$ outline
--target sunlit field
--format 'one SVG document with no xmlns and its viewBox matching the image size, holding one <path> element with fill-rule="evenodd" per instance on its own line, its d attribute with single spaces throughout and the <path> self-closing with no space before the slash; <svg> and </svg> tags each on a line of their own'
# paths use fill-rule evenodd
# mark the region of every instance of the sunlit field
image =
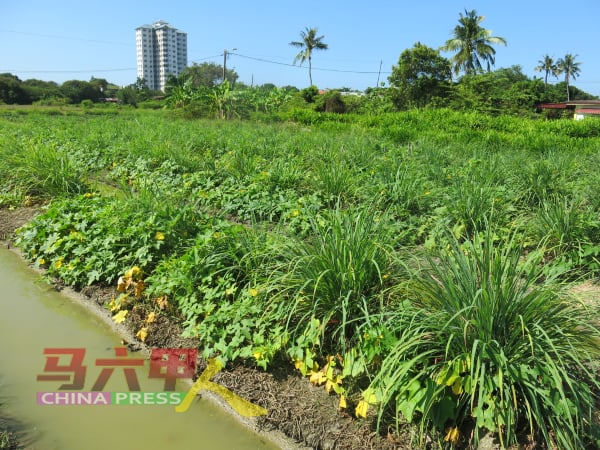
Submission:
<svg viewBox="0 0 600 450">
<path fill-rule="evenodd" d="M 550 447 L 578 449 L 599 445 L 598 418 L 600 335 L 598 305 L 573 295 L 573 285 L 599 277 L 600 265 L 600 121 L 553 121 L 487 116 L 440 109 L 373 115 L 291 113 L 279 121 L 183 120 L 164 111 L 40 110 L 0 110 L 0 209 L 43 204 L 42 214 L 17 232 L 16 243 L 33 264 L 71 286 L 110 285 L 119 289 L 109 307 L 116 321 L 127 322 L 135 307 L 146 319 L 136 330 L 139 339 L 151 343 L 155 317 L 164 315 L 182 324 L 186 335 L 199 338 L 204 357 L 228 363 L 241 360 L 267 371 L 275 364 L 293 364 L 301 375 L 339 398 L 340 408 L 387 431 L 415 425 L 415 446 L 427 437 L 442 445 L 456 445 L 493 431 L 505 447 L 528 435 Z"/>
</svg>

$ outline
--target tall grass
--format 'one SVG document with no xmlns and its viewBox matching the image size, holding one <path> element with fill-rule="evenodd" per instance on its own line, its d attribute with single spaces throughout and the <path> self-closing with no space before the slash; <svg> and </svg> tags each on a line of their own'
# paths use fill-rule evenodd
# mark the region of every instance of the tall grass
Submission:
<svg viewBox="0 0 600 450">
<path fill-rule="evenodd" d="M 395 207 L 414 214 L 420 212 L 421 206 L 421 199 L 426 191 L 424 187 L 424 177 L 418 173 L 416 169 L 410 165 L 407 164 L 396 167 L 384 168 L 380 176 L 381 190 L 379 194 L 381 198 L 381 202 L 384 207 Z"/>
<path fill-rule="evenodd" d="M 299 336 L 309 327 L 313 319 L 317 319 L 323 327 L 323 333 L 327 339 L 328 351 L 335 352 L 346 349 L 365 316 L 383 310 L 385 299 L 385 293 L 390 277 L 401 277 L 391 252 L 391 237 L 384 226 L 385 218 L 377 218 L 370 209 L 354 210 L 343 210 L 336 208 L 321 217 L 315 217 L 311 222 L 310 238 L 288 249 L 285 256 L 289 263 L 289 272 L 281 277 L 279 282 L 288 299 L 281 304 L 281 313 L 292 336 Z"/>
<path fill-rule="evenodd" d="M 580 199 L 569 199 L 565 197 L 553 196 L 544 200 L 536 212 L 531 224 L 533 231 L 533 236 L 543 244 L 547 259 L 547 266 L 556 266 L 556 271 L 569 272 L 571 276 L 596 273 L 600 267 L 598 256 L 600 252 L 600 246 L 598 242 L 600 235 L 600 223 L 595 212 L 591 210 Z"/>
<path fill-rule="evenodd" d="M 320 189 L 326 196 L 330 206 L 334 206 L 337 201 L 346 201 L 352 198 L 356 191 L 356 178 L 350 168 L 341 155 L 330 152 L 330 154 L 314 160 L 312 166 L 316 187 Z"/>
<path fill-rule="evenodd" d="M 5 189 L 20 191 L 26 195 L 49 198 L 80 193 L 85 191 L 87 187 L 85 180 L 85 171 L 75 165 L 67 154 L 55 145 L 34 139 L 23 141 L 15 141 L 12 146 L 0 145 L 0 174 Z"/>
<path fill-rule="evenodd" d="M 456 234 L 464 234 L 472 237 L 477 230 L 483 229 L 486 222 L 497 219 L 498 214 L 497 205 L 499 198 L 497 191 L 489 182 L 477 180 L 474 176 L 470 175 L 469 176 L 457 179 L 452 184 L 445 199 L 445 203 L 448 214 L 456 228 Z"/>
<path fill-rule="evenodd" d="M 453 239 L 447 249 L 429 259 L 426 268 L 414 281 L 412 306 L 393 315 L 388 324 L 399 339 L 385 360 L 372 386 L 379 394 L 383 405 L 380 414 L 380 421 L 386 412 L 395 411 L 396 421 L 419 419 L 422 435 L 431 427 L 441 433 L 458 429 L 476 444 L 482 431 L 495 432 L 504 448 L 514 444 L 521 435 L 528 434 L 538 443 L 563 449 L 586 448 L 598 430 L 593 418 L 593 411 L 599 395 L 598 362 L 600 358 L 600 331 L 597 324 L 590 321 L 599 312 L 574 301 L 552 278 L 544 277 L 533 253 L 523 258 L 522 248 L 513 240 L 495 243 L 491 229 L 462 244 Z M 458 434 L 447 433 L 446 439 L 456 444 Z"/>
<path fill-rule="evenodd" d="M 459 428 L 468 441 L 486 430 L 496 433 L 506 447 L 528 432 L 547 447 L 572 448 L 587 446 L 594 432 L 591 411 L 598 394 L 598 311 L 573 303 L 553 277 L 561 272 L 547 269 L 556 261 L 574 261 L 590 275 L 600 253 L 598 219 L 598 125 L 578 125 L 425 110 L 375 116 L 334 116 L 302 111 L 290 114 L 296 123 L 260 124 L 244 122 L 180 121 L 157 113 L 104 116 L 0 116 L 0 192 L 13 203 L 24 195 L 67 196 L 20 234 L 25 252 L 67 283 L 82 285 L 100 281 L 110 283 L 134 263 L 148 272 L 148 298 L 167 296 L 174 315 L 182 320 L 189 334 L 200 338 L 206 355 L 219 355 L 223 359 L 248 358 L 265 368 L 281 350 L 313 371 L 312 357 L 339 355 L 348 399 L 378 371 L 371 387 L 381 401 L 380 419 L 418 420 L 423 435 L 434 429 L 454 443 Z M 424 269 L 409 276 L 401 252 L 408 241 L 435 250 Z M 121 196 L 71 195 L 84 189 L 86 177 L 120 182 Z M 516 224 L 527 221 L 525 232 L 515 231 Z M 453 226 L 456 238 L 444 234 Z M 515 243 L 524 234 L 524 245 Z"/>
</svg>

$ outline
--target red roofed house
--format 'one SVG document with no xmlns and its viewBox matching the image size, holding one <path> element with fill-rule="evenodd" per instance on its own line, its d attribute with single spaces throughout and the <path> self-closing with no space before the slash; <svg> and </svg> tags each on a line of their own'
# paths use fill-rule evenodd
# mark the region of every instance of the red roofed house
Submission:
<svg viewBox="0 0 600 450">
<path fill-rule="evenodd" d="M 574 100 L 572 101 L 557 103 L 545 103 L 536 105 L 536 109 L 539 111 L 544 110 L 569 110 L 573 111 L 573 116 L 575 120 L 580 120 L 586 117 L 600 117 L 600 100 Z"/>
</svg>

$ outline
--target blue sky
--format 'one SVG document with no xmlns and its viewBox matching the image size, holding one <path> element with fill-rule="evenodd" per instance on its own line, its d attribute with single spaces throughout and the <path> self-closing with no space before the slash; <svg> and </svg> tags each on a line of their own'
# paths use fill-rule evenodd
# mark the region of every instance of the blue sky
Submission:
<svg viewBox="0 0 600 450">
<path fill-rule="evenodd" d="M 449 0 L 408 1 L 305 0 L 301 2 L 284 0 L 173 1 L 135 0 L 72 1 L 64 0 L 0 0 L 0 72 L 11 72 L 23 79 L 34 78 L 62 82 L 72 79 L 88 80 L 93 76 L 121 85 L 131 84 L 136 80 L 135 27 L 163 19 L 188 34 L 188 62 L 223 64 L 223 50 L 237 49 L 228 57 L 227 66 L 238 73 L 240 81 L 250 84 L 274 83 L 279 86 L 291 85 L 303 88 L 309 85 L 307 63 L 302 68 L 291 66 L 298 49 L 288 45 L 307 27 L 317 27 L 330 49 L 313 53 L 313 83 L 322 88 L 348 87 L 361 90 L 385 81 L 402 52 L 418 41 L 436 49 L 449 39 L 461 11 L 474 9 L 486 18 L 482 25 L 508 41 L 507 47 L 497 47 L 496 68 L 520 65 L 528 76 L 544 76 L 532 70 L 546 53 L 557 59 L 568 53 L 576 54 L 581 66 L 581 74 L 573 84 L 590 93 L 600 96 L 600 54 L 597 43 L 600 0 L 545 0 L 474 0 L 458 2 Z"/>
</svg>

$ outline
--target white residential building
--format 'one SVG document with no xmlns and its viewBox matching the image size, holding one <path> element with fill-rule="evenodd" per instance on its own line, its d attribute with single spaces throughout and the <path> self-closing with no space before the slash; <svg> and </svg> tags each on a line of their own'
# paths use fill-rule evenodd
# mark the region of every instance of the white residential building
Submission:
<svg viewBox="0 0 600 450">
<path fill-rule="evenodd" d="M 151 25 L 142 25 L 136 29 L 137 70 L 138 78 L 143 78 L 149 89 L 164 91 L 166 82 L 170 74 L 177 76 L 187 65 L 187 34 L 170 26 L 167 22 L 160 20 Z"/>
</svg>

